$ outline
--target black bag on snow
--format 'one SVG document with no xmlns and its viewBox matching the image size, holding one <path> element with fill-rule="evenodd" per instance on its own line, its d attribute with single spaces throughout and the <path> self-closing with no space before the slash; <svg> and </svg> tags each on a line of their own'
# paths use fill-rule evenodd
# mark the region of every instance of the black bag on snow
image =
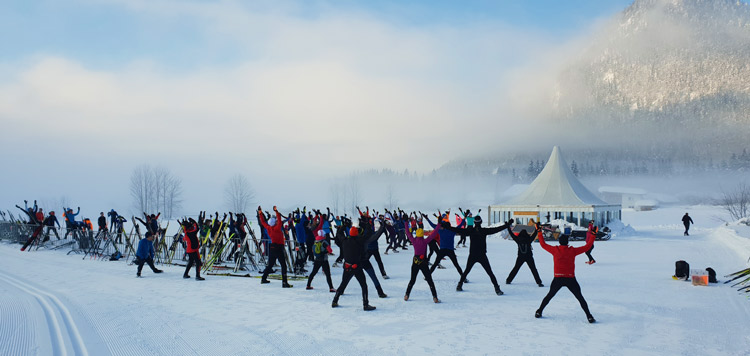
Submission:
<svg viewBox="0 0 750 356">
<path fill-rule="evenodd" d="M 686 261 L 682 260 L 679 260 L 675 262 L 675 275 L 673 275 L 679 279 L 684 278 L 685 280 L 689 280 L 690 276 L 690 270 L 689 265 Z"/>
<path fill-rule="evenodd" d="M 710 267 L 706 268 L 706 270 L 708 273 L 709 283 L 718 283 L 717 279 L 716 278 L 716 272 Z"/>
</svg>

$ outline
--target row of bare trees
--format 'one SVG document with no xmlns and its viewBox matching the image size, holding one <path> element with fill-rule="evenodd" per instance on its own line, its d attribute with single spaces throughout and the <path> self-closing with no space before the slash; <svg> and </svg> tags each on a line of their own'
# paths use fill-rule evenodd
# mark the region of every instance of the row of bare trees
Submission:
<svg viewBox="0 0 750 356">
<path fill-rule="evenodd" d="M 181 180 L 175 176 L 166 167 L 155 167 L 146 164 L 136 167 L 131 175 L 130 186 L 130 192 L 133 199 L 133 208 L 138 212 L 145 212 L 150 213 L 161 212 L 166 219 L 171 219 L 180 208 L 182 203 L 182 196 L 183 192 Z"/>
<path fill-rule="evenodd" d="M 133 208 L 138 212 L 145 212 L 150 213 L 161 212 L 166 219 L 171 219 L 178 215 L 183 201 L 183 194 L 182 181 L 165 167 L 155 167 L 146 164 L 136 167 L 131 175 L 130 184 L 130 192 L 133 199 Z M 224 196 L 226 208 L 236 212 L 245 212 L 254 200 L 254 193 L 248 179 L 243 174 L 237 174 L 230 178 L 225 187 Z"/>
</svg>

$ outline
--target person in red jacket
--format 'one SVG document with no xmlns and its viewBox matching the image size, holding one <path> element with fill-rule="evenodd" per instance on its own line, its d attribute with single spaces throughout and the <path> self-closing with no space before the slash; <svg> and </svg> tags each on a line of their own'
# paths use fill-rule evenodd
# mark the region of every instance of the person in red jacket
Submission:
<svg viewBox="0 0 750 356">
<path fill-rule="evenodd" d="M 186 242 L 186 253 L 188 254 L 189 260 L 183 276 L 184 279 L 190 278 L 189 271 L 194 264 L 196 268 L 196 280 L 204 280 L 204 278 L 200 276 L 200 272 L 202 265 L 199 253 L 200 247 L 200 240 L 198 237 L 198 224 L 194 219 L 190 218 L 189 219 L 180 223 L 182 226 L 185 233 L 184 241 Z"/>
<path fill-rule="evenodd" d="M 586 315 L 589 322 L 594 324 L 595 320 L 590 312 L 586 301 L 582 295 L 580 286 L 575 277 L 575 260 L 576 256 L 585 252 L 593 245 L 595 235 L 590 226 L 587 233 L 586 244 L 580 247 L 572 247 L 568 246 L 568 239 L 567 235 L 560 235 L 559 242 L 560 246 L 553 246 L 549 245 L 544 241 L 542 229 L 537 222 L 538 239 L 542 248 L 553 255 L 554 267 L 554 278 L 551 283 L 549 292 L 544 298 L 539 308 L 535 313 L 535 318 L 541 318 L 543 310 L 559 290 L 563 287 L 567 287 L 573 294 L 579 302 Z"/>
<path fill-rule="evenodd" d="M 258 210 L 259 223 L 265 228 L 271 240 L 271 244 L 269 248 L 269 256 L 267 265 L 262 275 L 261 284 L 271 283 L 267 278 L 273 269 L 274 264 L 278 261 L 281 267 L 282 277 L 282 288 L 289 288 L 293 287 L 287 282 L 287 268 L 284 256 L 285 239 L 283 230 L 282 229 L 282 217 L 275 205 L 273 208 L 275 216 L 266 221 L 262 208 L 259 205 Z"/>
</svg>

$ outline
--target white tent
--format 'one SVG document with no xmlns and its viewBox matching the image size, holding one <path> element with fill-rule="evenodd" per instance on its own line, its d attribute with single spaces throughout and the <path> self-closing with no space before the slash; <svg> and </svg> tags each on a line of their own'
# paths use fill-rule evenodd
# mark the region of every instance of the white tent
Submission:
<svg viewBox="0 0 750 356">
<path fill-rule="evenodd" d="M 546 222 L 560 219 L 575 223 L 582 226 L 591 219 L 599 226 L 603 226 L 613 220 L 619 220 L 621 216 L 621 204 L 609 204 L 601 200 L 584 186 L 575 176 L 561 155 L 559 148 L 555 146 L 545 167 L 537 177 L 524 192 L 504 204 L 489 206 L 488 213 L 489 223 L 501 223 L 512 218 L 521 223 L 526 223 L 532 218 L 536 221 Z"/>
</svg>

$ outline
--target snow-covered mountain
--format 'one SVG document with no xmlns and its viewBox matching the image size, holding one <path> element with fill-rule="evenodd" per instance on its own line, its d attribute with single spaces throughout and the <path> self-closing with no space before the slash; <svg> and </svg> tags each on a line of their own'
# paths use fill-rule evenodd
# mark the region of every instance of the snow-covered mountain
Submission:
<svg viewBox="0 0 750 356">
<path fill-rule="evenodd" d="M 552 102 L 557 113 L 564 121 L 591 124 L 601 127 L 617 124 L 638 125 L 654 123 L 666 128 L 687 124 L 687 131 L 703 137 L 701 133 L 720 125 L 726 135 L 710 137 L 714 141 L 737 138 L 730 130 L 738 127 L 745 134 L 750 118 L 750 6 L 745 2 L 734 0 L 636 0 L 631 6 L 614 18 L 612 22 L 592 38 L 587 48 L 560 73 Z"/>
</svg>

